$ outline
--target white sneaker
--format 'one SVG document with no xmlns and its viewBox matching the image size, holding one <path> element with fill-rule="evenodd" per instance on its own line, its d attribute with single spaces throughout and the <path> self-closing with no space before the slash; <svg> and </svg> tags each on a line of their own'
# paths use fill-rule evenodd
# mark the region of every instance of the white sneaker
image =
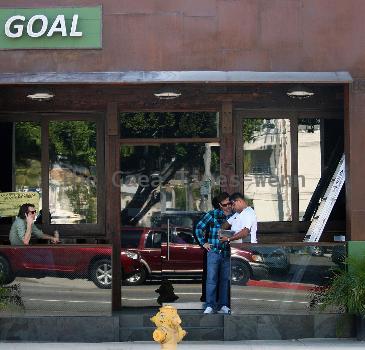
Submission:
<svg viewBox="0 0 365 350">
<path fill-rule="evenodd" d="M 213 314 L 214 312 L 213 308 L 209 306 L 207 307 L 206 308 L 204 312 L 204 314 Z"/>
<path fill-rule="evenodd" d="M 222 306 L 220 310 L 219 309 L 218 313 L 223 314 L 230 314 L 231 312 L 230 308 L 229 308 L 226 306 Z"/>
</svg>

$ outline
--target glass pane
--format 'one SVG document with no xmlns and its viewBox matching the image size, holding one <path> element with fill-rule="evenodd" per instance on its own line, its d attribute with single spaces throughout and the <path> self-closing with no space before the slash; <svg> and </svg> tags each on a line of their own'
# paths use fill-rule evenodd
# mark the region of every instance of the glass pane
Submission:
<svg viewBox="0 0 365 350">
<path fill-rule="evenodd" d="M 135 113 L 122 113 L 120 116 L 120 121 L 121 137 L 126 138 L 174 138 L 197 137 L 218 137 L 218 129 L 219 123 L 218 118 L 219 114 L 215 112 L 139 112 Z"/>
<path fill-rule="evenodd" d="M 15 122 L 15 127 L 15 191 L 35 191 L 41 194 L 41 129 L 39 123 L 31 122 Z"/>
<path fill-rule="evenodd" d="M 26 203 L 34 204 L 37 210 L 42 209 L 42 204 L 41 197 L 42 193 L 41 186 L 41 128 L 39 123 L 27 121 L 17 122 L 0 123 L 0 137 L 3 142 L 3 151 L 2 169 L 0 177 L 0 192 L 28 192 L 27 197 L 23 199 L 17 199 L 13 209 L 5 203 L 1 209 L 0 215 L 2 223 L 11 223 L 11 217 L 15 217 L 18 214 L 19 206 Z"/>
<path fill-rule="evenodd" d="M 122 230 L 121 235 L 122 247 L 135 252 L 139 252 L 145 264 L 143 271 L 128 279 L 123 287 L 123 306 L 158 306 L 156 291 L 161 283 L 172 283 L 174 290 L 174 294 L 179 296 L 178 302 L 184 304 L 186 308 L 201 308 L 202 279 L 204 251 L 195 240 L 193 229 L 195 224 L 202 216 L 205 211 L 212 209 L 212 197 L 219 188 L 219 145 L 210 143 L 177 144 L 179 143 L 150 146 L 121 146 L 121 208 Z"/>
<path fill-rule="evenodd" d="M 34 315 L 39 316 L 51 316 L 58 315 L 62 316 L 111 315 L 111 257 L 112 247 L 108 245 L 75 245 L 69 246 L 61 245 L 34 244 L 27 246 L 13 246 L 0 245 L 0 265 L 3 272 L 3 280 L 9 288 L 2 291 L 13 297 L 5 303 L 1 302 L 1 314 L 21 317 Z M 126 274 L 135 272 L 140 266 L 139 260 L 127 255 L 122 250 L 121 261 L 122 267 Z"/>
<path fill-rule="evenodd" d="M 331 179 L 344 152 L 344 129 L 343 120 L 339 119 L 315 119 L 299 119 L 298 128 L 298 172 L 299 176 L 298 180 L 299 192 L 299 218 L 303 221 L 311 221 L 330 183 Z M 343 187 L 337 199 L 329 219 L 334 221 L 345 222 L 346 204 L 345 189 Z"/>
<path fill-rule="evenodd" d="M 244 194 L 255 209 L 259 221 L 263 222 L 268 221 L 292 221 L 291 196 L 291 154 L 290 123 L 289 119 L 245 119 L 243 122 L 243 138 L 244 142 L 243 149 Z"/>
<path fill-rule="evenodd" d="M 97 190 L 96 167 L 96 123 L 87 121 L 50 121 L 49 126 L 49 204 L 51 215 L 51 223 L 58 224 L 97 223 Z"/>
<path fill-rule="evenodd" d="M 335 268 L 344 268 L 344 260 L 346 252 L 345 244 L 310 246 L 296 245 L 286 246 L 258 245 L 252 246 L 233 244 L 231 265 L 232 279 L 231 294 L 232 314 L 259 314 L 320 313 L 319 309 L 310 309 L 311 291 L 316 287 L 326 285 Z M 334 309 L 324 311 L 337 313 L 342 311 Z"/>
<path fill-rule="evenodd" d="M 171 216 L 176 225 L 191 226 L 193 221 L 184 220 L 184 212 L 195 213 L 212 209 L 211 201 L 212 195 L 219 187 L 219 148 L 214 144 L 165 144 L 157 146 L 121 146 L 121 170 L 122 218 L 122 225 L 151 226 L 158 227 L 163 224 L 161 216 Z"/>
<path fill-rule="evenodd" d="M 320 119 L 299 119 L 298 126 L 298 176 L 299 198 L 299 219 L 302 220 L 314 192 L 321 177 L 321 140 Z"/>
</svg>

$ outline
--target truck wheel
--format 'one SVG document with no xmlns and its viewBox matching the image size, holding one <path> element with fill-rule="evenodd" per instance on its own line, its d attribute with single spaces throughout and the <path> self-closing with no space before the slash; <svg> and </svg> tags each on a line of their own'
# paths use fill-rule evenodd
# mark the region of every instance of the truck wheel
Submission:
<svg viewBox="0 0 365 350">
<path fill-rule="evenodd" d="M 147 277 L 147 273 L 145 268 L 142 268 L 142 269 L 133 275 L 126 279 L 125 278 L 124 284 L 130 286 L 137 285 L 141 285 L 145 283 Z"/>
<path fill-rule="evenodd" d="M 250 278 L 251 272 L 250 274 L 250 269 L 245 262 L 244 262 L 237 260 L 232 260 L 231 265 L 231 276 L 232 284 L 237 285 L 246 285 Z"/>
<path fill-rule="evenodd" d="M 0 284 L 8 284 L 14 281 L 15 279 L 15 275 L 12 273 L 10 265 L 8 261 L 5 257 L 1 256 L 0 257 Z"/>
<path fill-rule="evenodd" d="M 102 259 L 100 259 L 94 262 L 91 267 L 90 272 L 90 278 L 98 288 L 105 289 L 110 289 L 112 285 L 112 267 L 111 260 L 106 258 Z"/>
</svg>

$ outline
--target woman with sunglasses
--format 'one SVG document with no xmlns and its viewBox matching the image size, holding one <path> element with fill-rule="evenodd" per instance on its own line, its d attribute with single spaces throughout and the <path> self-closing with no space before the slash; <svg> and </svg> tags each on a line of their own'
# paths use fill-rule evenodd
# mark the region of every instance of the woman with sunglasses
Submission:
<svg viewBox="0 0 365 350">
<path fill-rule="evenodd" d="M 58 243 L 60 239 L 56 236 L 51 236 L 43 233 L 34 223 L 36 215 L 36 211 L 34 205 L 29 203 L 26 203 L 20 206 L 18 215 L 12 225 L 9 234 L 9 238 L 11 245 L 29 245 L 32 234 L 38 238 L 50 240 L 53 243 Z"/>
</svg>

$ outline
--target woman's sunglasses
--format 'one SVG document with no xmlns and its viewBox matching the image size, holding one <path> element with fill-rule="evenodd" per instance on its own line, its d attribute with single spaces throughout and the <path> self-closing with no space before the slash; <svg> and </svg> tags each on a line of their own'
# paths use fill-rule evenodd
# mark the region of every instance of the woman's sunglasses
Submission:
<svg viewBox="0 0 365 350">
<path fill-rule="evenodd" d="M 233 205 L 231 204 L 233 203 L 229 202 L 224 204 L 222 203 L 219 204 L 223 207 L 226 207 L 230 205 Z"/>
<path fill-rule="evenodd" d="M 35 214 L 36 212 L 36 210 L 31 210 L 27 212 L 29 213 L 27 214 L 31 213 L 29 214 Z"/>
</svg>

